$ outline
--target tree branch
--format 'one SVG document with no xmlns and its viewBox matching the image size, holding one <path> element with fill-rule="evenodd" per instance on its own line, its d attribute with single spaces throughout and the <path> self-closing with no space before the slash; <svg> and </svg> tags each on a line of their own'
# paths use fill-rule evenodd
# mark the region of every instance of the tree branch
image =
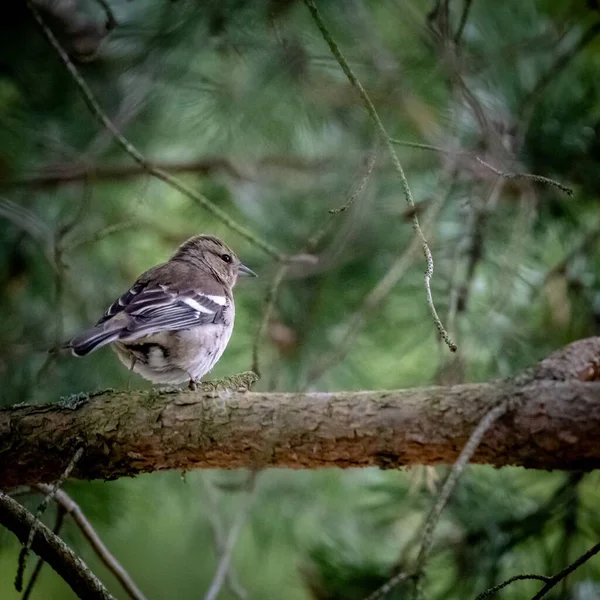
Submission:
<svg viewBox="0 0 600 600">
<path fill-rule="evenodd" d="M 167 469 L 262 467 L 274 466 L 300 468 L 378 466 L 391 467 L 419 464 L 454 463 L 479 421 L 493 407 L 507 401 L 516 407 L 491 426 L 472 458 L 472 462 L 496 465 L 518 465 L 538 469 L 590 470 L 600 467 L 600 446 L 595 442 L 600 425 L 600 387 L 595 366 L 600 355 L 600 336 L 573 343 L 516 379 L 486 383 L 401 390 L 321 393 L 265 393 L 240 391 L 234 384 L 231 390 L 194 393 L 180 390 L 106 391 L 91 395 L 76 395 L 57 404 L 37 406 L 17 405 L 0 411 L 0 488 L 57 480 L 78 446 L 84 446 L 84 453 L 72 475 L 82 479 L 110 479 Z"/>
<path fill-rule="evenodd" d="M 29 581 L 23 593 L 22 600 L 28 600 L 30 597 L 44 564 L 44 560 L 42 558 L 38 558 L 36 565 Z M 58 507 L 56 517 L 55 525 L 52 531 L 58 537 L 64 521 L 65 511 L 60 507 Z"/>
<path fill-rule="evenodd" d="M 57 491 L 64 483 L 69 476 L 77 462 L 83 453 L 83 448 L 79 447 L 75 453 L 70 459 L 67 466 L 60 475 L 60 477 L 54 482 L 52 486 L 48 486 L 48 492 L 36 511 L 34 523 L 30 531 L 26 542 L 23 546 L 19 555 L 17 574 L 15 580 L 15 587 L 18 592 L 22 591 L 23 577 L 29 551 L 38 528 L 41 524 L 41 518 L 48 505 L 55 495 Z"/>
<path fill-rule="evenodd" d="M 78 597 L 90 600 L 114 600 L 98 579 L 93 575 L 89 569 L 68 547 L 63 541 L 44 525 L 40 523 L 32 545 L 33 551 L 52 567 L 70 586 Z M 14 533 L 24 545 L 36 520 L 33 515 L 12 498 L 0 491 L 0 524 Z"/>
<path fill-rule="evenodd" d="M 85 515 L 80 507 L 69 495 L 61 489 L 57 489 L 55 493 L 55 500 L 59 510 L 59 514 L 66 514 L 70 515 L 94 551 L 106 567 L 116 578 L 132 600 L 146 600 L 144 595 L 139 589 L 131 577 L 118 561 L 107 548 Z M 43 484 L 39 484 L 33 487 L 42 493 L 48 495 L 53 490 L 50 486 Z"/>
<path fill-rule="evenodd" d="M 540 600 L 554 587 L 591 558 L 600 552 L 600 543 L 597 543 L 574 561 L 558 573 L 552 577 L 535 574 L 527 574 L 517 575 L 485 591 L 477 596 L 476 600 L 482 600 L 492 596 L 505 587 L 516 581 L 527 580 L 538 580 L 546 583 L 531 600 Z"/>
<path fill-rule="evenodd" d="M 466 158 L 473 164 L 466 163 L 464 166 L 468 166 L 473 167 L 475 163 L 480 165 L 497 176 L 509 180 L 514 180 L 525 179 L 557 188 L 569 196 L 574 196 L 573 189 L 556 180 L 536 174 L 523 172 L 503 171 L 484 160 L 476 154 L 470 151 L 458 149 L 452 150 L 429 144 L 420 143 L 391 138 L 391 143 L 400 146 L 434 152 L 445 155 Z"/>
</svg>

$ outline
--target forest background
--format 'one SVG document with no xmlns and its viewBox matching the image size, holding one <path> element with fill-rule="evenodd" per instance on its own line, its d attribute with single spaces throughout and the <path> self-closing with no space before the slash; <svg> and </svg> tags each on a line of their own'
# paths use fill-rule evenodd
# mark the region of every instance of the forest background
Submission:
<svg viewBox="0 0 600 600">
<path fill-rule="evenodd" d="M 165 260 L 179 243 L 198 232 L 222 236 L 260 277 L 238 284 L 236 328 L 231 343 L 211 376 L 222 377 L 251 368 L 256 347 L 262 376 L 255 388 L 273 391 L 370 390 L 484 381 L 515 375 L 570 341 L 600 333 L 600 213 L 598 209 L 600 141 L 600 9 L 595 1 L 419 2 L 408 0 L 319 2 L 323 18 L 379 113 L 407 176 L 416 206 L 407 207 L 398 173 L 360 97 L 332 55 L 306 6 L 300 2 L 109 0 L 109 13 L 102 1 L 35 2 L 108 117 L 148 160 L 177 176 L 263 240 L 287 255 L 311 254 L 283 270 L 273 256 L 131 160 L 87 107 L 75 82 L 23 2 L 8 3 L 0 24 L 0 363 L 1 404 L 53 402 L 80 391 L 108 388 L 147 389 L 146 383 L 127 372 L 107 349 L 80 360 L 46 351 L 94 321 L 146 268 Z M 238 528 L 232 566 L 220 598 L 363 599 L 414 553 L 414 537 L 436 496 L 446 468 L 415 468 L 406 471 L 375 468 L 313 471 L 267 470 L 257 475 L 250 491 L 244 471 L 165 472 L 108 482 L 68 482 L 65 487 L 149 600 L 205 597 L 220 560 L 218 539 L 233 525 Z M 519 572 L 555 573 L 600 539 L 598 475 L 473 466 L 466 471 L 439 525 L 426 583 L 428 598 L 469 598 Z M 436 262 L 430 290 L 443 323 L 459 349 L 453 354 L 439 338 L 425 297 L 425 262 L 411 222 L 417 214 Z M 590 560 L 556 589 L 554 598 L 600 599 L 600 560 Z M 61 534 L 118 598 L 128 597 L 69 521 Z M 0 531 L 0 598 L 13 600 L 18 544 L 9 532 Z M 74 598 L 68 586 L 49 568 L 44 568 L 32 596 L 52 600 Z M 540 584 L 526 580 L 502 590 L 502 599 L 531 598 Z M 278 272 L 282 280 L 263 333 L 258 335 L 268 292 Z M 572 187 L 572 197 L 558 186 L 514 174 L 533 173 Z M 386 597 L 405 598 L 402 585 Z M 33 509 L 39 496 L 23 499 Z"/>
</svg>

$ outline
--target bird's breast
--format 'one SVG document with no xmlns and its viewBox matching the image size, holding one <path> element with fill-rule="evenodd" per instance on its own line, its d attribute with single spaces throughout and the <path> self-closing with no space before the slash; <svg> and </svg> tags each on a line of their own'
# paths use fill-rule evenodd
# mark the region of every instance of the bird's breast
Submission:
<svg viewBox="0 0 600 600">
<path fill-rule="evenodd" d="M 177 352 L 180 363 L 190 374 L 193 378 L 198 379 L 210 371 L 222 355 L 230 339 L 233 328 L 233 323 L 225 324 L 206 325 L 178 332 L 178 344 Z"/>
</svg>

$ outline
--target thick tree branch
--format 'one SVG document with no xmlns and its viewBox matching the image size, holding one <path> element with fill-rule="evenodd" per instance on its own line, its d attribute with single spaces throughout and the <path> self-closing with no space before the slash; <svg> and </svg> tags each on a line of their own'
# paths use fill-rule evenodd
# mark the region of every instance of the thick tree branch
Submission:
<svg viewBox="0 0 600 600">
<path fill-rule="evenodd" d="M 273 466 L 298 468 L 378 466 L 453 463 L 483 416 L 496 406 L 507 401 L 515 407 L 489 428 L 471 461 L 499 466 L 514 465 L 543 469 L 588 470 L 600 468 L 600 445 L 596 442 L 600 424 L 600 338 L 588 338 L 560 350 L 522 376 L 512 380 L 487 383 L 401 390 L 321 393 L 259 393 L 231 390 L 210 392 L 164 391 L 103 392 L 92 396 L 80 395 L 53 405 L 35 406 L 19 405 L 0 411 L 0 488 L 57 480 L 78 446 L 84 446 L 84 453 L 72 474 L 83 479 L 109 479 L 165 469 L 264 467 Z"/>
</svg>

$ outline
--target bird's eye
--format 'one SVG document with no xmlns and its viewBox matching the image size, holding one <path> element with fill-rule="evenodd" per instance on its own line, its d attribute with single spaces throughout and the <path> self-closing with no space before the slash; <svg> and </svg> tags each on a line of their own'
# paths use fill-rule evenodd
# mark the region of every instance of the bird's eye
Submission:
<svg viewBox="0 0 600 600">
<path fill-rule="evenodd" d="M 221 257 L 222 260 L 227 263 L 230 263 L 231 261 L 232 260 L 230 255 L 228 254 L 222 254 Z"/>
</svg>

